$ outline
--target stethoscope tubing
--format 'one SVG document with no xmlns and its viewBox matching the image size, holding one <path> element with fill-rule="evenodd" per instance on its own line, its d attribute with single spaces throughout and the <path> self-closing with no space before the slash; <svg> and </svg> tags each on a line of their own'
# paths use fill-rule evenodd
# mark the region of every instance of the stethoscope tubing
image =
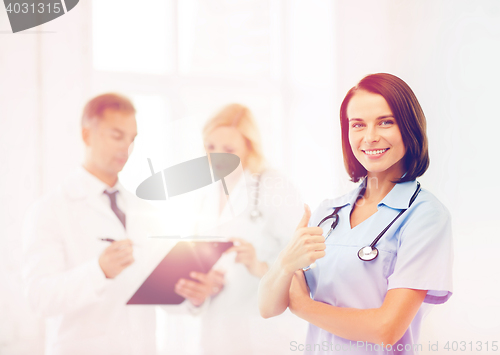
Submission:
<svg viewBox="0 0 500 355">
<path fill-rule="evenodd" d="M 412 205 L 421 190 L 421 185 L 417 180 L 417 188 L 411 198 L 409 202 L 408 208 L 402 210 L 377 236 L 368 246 L 363 247 L 359 250 L 357 254 L 359 259 L 363 261 L 370 261 L 375 259 L 378 255 L 378 250 L 375 246 L 381 238 L 404 212 Z M 325 241 L 327 239 L 338 224 L 339 220 L 338 212 L 343 206 L 339 207 L 336 207 L 333 213 L 329 215 L 322 219 L 318 225 L 319 228 L 323 223 L 332 217 L 334 220 L 330 229 L 325 237 Z M 303 271 L 307 271 L 315 267 L 317 263 L 313 263 L 307 267 L 302 269 Z M 363 194 L 365 188 L 363 188 L 358 198 Z"/>
</svg>

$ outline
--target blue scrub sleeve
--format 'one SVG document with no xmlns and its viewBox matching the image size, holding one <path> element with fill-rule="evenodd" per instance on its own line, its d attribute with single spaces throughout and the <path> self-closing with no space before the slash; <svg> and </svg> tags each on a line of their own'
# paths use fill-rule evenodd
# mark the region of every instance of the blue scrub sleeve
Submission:
<svg viewBox="0 0 500 355">
<path fill-rule="evenodd" d="M 446 302 L 452 294 L 452 277 L 453 247 L 450 215 L 447 209 L 437 201 L 428 201 L 417 205 L 406 212 L 411 212 L 401 229 L 397 258 L 394 268 L 394 272 L 388 277 L 388 289 L 405 288 L 428 290 L 424 302 L 432 304 L 440 304 Z"/>
</svg>

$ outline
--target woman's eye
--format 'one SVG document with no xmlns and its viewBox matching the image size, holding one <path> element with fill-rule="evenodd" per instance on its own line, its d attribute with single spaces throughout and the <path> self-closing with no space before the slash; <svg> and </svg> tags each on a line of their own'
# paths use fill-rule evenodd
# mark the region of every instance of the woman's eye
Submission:
<svg viewBox="0 0 500 355">
<path fill-rule="evenodd" d="M 391 125 L 395 122 L 391 120 L 385 120 L 380 123 L 382 124 L 380 125 L 385 126 Z"/>
<path fill-rule="evenodd" d="M 353 128 L 361 128 L 363 125 L 360 123 L 354 123 L 350 126 Z"/>
</svg>

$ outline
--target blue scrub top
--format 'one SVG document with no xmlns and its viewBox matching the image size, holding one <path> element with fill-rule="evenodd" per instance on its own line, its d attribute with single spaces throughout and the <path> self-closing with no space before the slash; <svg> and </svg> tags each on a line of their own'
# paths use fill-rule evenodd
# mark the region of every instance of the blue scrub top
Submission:
<svg viewBox="0 0 500 355">
<path fill-rule="evenodd" d="M 326 256 L 316 261 L 316 267 L 304 273 L 313 299 L 334 306 L 364 309 L 381 307 L 388 289 L 405 288 L 428 290 L 424 302 L 403 337 L 392 348 L 366 342 L 347 340 L 311 324 L 309 326 L 306 342 L 303 347 L 305 354 L 331 354 L 335 353 L 358 354 L 418 354 L 427 344 L 419 344 L 419 336 L 422 319 L 432 304 L 438 304 L 446 302 L 452 294 L 452 271 L 453 251 L 450 214 L 444 205 L 439 202 L 430 192 L 422 189 L 412 205 L 408 208 L 409 201 L 417 186 L 416 180 L 397 184 L 393 188 L 377 206 L 378 211 L 360 224 L 351 229 L 350 222 L 350 214 L 360 190 L 366 182 L 366 178 L 358 188 L 337 199 L 323 201 L 311 217 L 309 226 L 317 226 L 322 219 L 333 212 L 334 208 L 343 206 L 339 213 L 339 223 L 332 233 L 326 240 Z M 405 208 L 409 209 L 390 227 L 376 245 L 380 255 L 372 261 L 361 261 L 357 255 L 359 249 L 370 244 L 383 229 Z M 332 224 L 332 218 L 321 224 L 325 236 Z"/>
</svg>

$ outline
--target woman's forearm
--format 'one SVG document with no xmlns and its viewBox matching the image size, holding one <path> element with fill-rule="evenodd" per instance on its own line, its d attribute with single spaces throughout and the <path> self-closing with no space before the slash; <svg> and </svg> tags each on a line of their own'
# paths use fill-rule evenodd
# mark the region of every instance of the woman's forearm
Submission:
<svg viewBox="0 0 500 355">
<path fill-rule="evenodd" d="M 365 341 L 380 344 L 392 345 L 403 336 L 417 313 L 428 291 L 401 288 L 389 290 L 380 308 L 362 309 L 338 307 L 313 300 L 305 295 L 301 297 L 291 299 L 289 307 L 293 313 L 307 321 L 335 335 L 354 341 Z"/>
<path fill-rule="evenodd" d="M 279 256 L 276 261 L 262 278 L 259 285 L 258 294 L 259 308 L 261 316 L 265 318 L 268 318 L 276 316 L 282 313 L 287 309 L 289 302 L 289 291 L 292 278 L 294 274 L 294 270 L 291 271 L 284 267 Z"/>
<path fill-rule="evenodd" d="M 386 327 L 383 316 L 378 308 L 372 309 L 362 309 L 338 307 L 327 304 L 309 299 L 297 306 L 289 306 L 293 313 L 301 318 L 318 327 L 343 338 L 355 341 L 365 341 L 380 344 L 382 341 L 385 344 L 393 340 L 384 334 Z"/>
</svg>

